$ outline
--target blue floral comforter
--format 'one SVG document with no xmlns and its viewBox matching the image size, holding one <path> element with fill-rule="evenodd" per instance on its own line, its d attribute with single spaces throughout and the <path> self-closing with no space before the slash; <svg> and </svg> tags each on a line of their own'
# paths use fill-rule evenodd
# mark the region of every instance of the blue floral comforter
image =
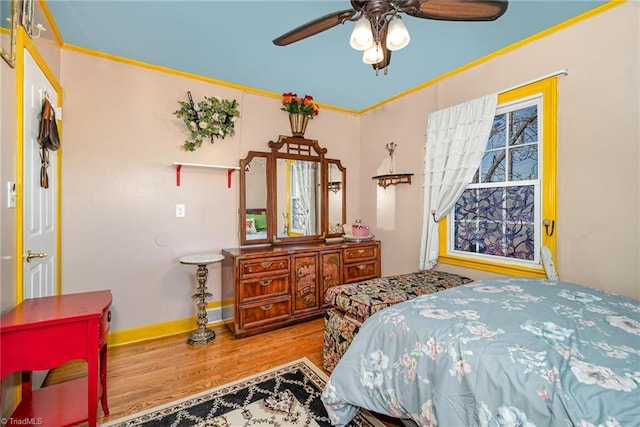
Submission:
<svg viewBox="0 0 640 427">
<path fill-rule="evenodd" d="M 509 278 L 480 281 L 420 297 L 382 310 L 368 319 L 333 372 L 321 397 L 334 425 L 345 426 L 361 407 L 378 413 L 412 420 L 422 426 L 555 426 L 640 426 L 640 303 L 636 300 L 573 284 L 547 280 Z"/>
</svg>

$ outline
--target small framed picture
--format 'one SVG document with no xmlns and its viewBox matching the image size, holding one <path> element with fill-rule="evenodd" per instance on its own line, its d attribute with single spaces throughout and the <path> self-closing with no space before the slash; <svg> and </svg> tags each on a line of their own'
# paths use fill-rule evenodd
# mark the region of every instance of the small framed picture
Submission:
<svg viewBox="0 0 640 427">
<path fill-rule="evenodd" d="M 25 30 L 30 37 L 32 36 L 34 23 L 33 24 L 34 18 L 34 0 L 23 0 L 22 9 L 22 24 Z"/>
</svg>

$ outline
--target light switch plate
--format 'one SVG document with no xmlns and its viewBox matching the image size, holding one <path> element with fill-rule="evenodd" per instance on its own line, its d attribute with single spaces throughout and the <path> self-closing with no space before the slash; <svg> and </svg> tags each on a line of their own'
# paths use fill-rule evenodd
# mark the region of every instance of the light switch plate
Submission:
<svg viewBox="0 0 640 427">
<path fill-rule="evenodd" d="M 186 215 L 186 208 L 184 204 L 176 204 L 176 217 L 179 218 L 184 218 Z"/>
<path fill-rule="evenodd" d="M 7 182 L 7 208 L 15 208 L 16 206 L 16 186 L 15 182 Z"/>
</svg>

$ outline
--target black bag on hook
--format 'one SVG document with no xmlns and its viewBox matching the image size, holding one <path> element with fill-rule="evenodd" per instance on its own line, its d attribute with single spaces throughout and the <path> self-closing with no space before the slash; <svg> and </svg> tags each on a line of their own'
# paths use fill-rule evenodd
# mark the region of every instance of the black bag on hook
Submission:
<svg viewBox="0 0 640 427">
<path fill-rule="evenodd" d="M 57 123 L 55 115 L 55 110 L 48 99 L 45 98 L 42 109 L 39 136 L 39 142 L 42 148 L 54 151 L 58 150 L 60 146 L 59 136 L 57 127 Z"/>
<path fill-rule="evenodd" d="M 44 188 L 49 188 L 49 182 L 47 170 L 49 164 L 49 157 L 48 150 L 55 151 L 59 149 L 60 145 L 59 137 L 55 115 L 55 111 L 49 100 L 45 97 L 41 113 L 39 134 L 38 139 L 41 150 L 40 154 L 41 158 L 40 185 Z"/>
</svg>

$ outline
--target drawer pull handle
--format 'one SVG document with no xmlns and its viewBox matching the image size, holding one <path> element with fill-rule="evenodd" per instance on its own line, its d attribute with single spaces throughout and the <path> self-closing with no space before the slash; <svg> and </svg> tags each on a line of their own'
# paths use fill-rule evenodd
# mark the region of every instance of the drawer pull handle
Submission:
<svg viewBox="0 0 640 427">
<path fill-rule="evenodd" d="M 273 306 L 273 304 L 266 304 L 268 305 L 264 305 L 260 306 L 260 310 L 261 309 L 264 311 L 270 310 Z"/>
<path fill-rule="evenodd" d="M 260 282 L 260 285 L 263 286 L 267 286 L 273 281 L 271 280 L 264 280 Z"/>
<path fill-rule="evenodd" d="M 250 265 L 248 268 L 247 266 L 247 270 L 246 268 L 247 272 L 251 273 L 249 272 L 253 272 L 253 269 Z"/>
<path fill-rule="evenodd" d="M 358 250 L 359 255 L 360 254 L 362 254 L 366 251 L 363 249 L 362 249 Z"/>
<path fill-rule="evenodd" d="M 361 264 L 360 266 L 359 264 L 357 268 L 360 270 L 364 270 L 366 267 L 366 265 L 365 264 Z"/>
<path fill-rule="evenodd" d="M 262 262 L 261 265 L 263 268 L 267 268 L 271 266 L 272 264 L 272 262 L 264 261 L 266 262 Z"/>
</svg>

